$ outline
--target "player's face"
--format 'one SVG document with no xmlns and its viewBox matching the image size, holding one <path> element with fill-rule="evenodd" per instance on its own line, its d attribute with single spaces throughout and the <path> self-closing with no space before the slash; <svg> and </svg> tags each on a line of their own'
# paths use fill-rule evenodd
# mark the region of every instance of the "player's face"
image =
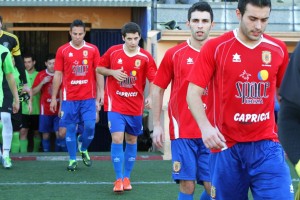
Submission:
<svg viewBox="0 0 300 200">
<path fill-rule="evenodd" d="M 213 26 L 213 22 L 211 20 L 210 13 L 205 11 L 196 11 L 192 13 L 191 12 L 191 17 L 190 21 L 187 21 L 187 26 L 190 28 L 193 39 L 197 40 L 198 41 L 204 41 L 208 38 L 209 34 L 210 31 Z"/>
<path fill-rule="evenodd" d="M 73 30 L 70 30 L 70 35 L 72 40 L 72 44 L 76 47 L 81 47 L 83 45 L 83 41 L 85 34 L 84 28 L 82 27 L 76 27 L 76 26 L 71 29 Z"/>
<path fill-rule="evenodd" d="M 51 73 L 54 73 L 54 69 L 55 59 L 50 59 L 52 60 L 47 60 L 45 63 L 46 66 L 48 71 Z"/>
<path fill-rule="evenodd" d="M 256 42 L 260 40 L 261 36 L 264 32 L 268 23 L 268 21 L 270 13 L 270 7 L 260 7 L 254 6 L 250 4 L 247 4 L 246 7 L 243 17 L 237 8 L 236 12 L 238 17 L 240 21 L 239 30 L 239 37 L 242 41 L 247 43 Z"/>
<path fill-rule="evenodd" d="M 34 69 L 35 61 L 32 60 L 32 58 L 24 58 L 24 63 L 25 69 L 28 71 L 32 71 L 30 70 Z"/>
<path fill-rule="evenodd" d="M 125 42 L 125 47 L 127 51 L 131 52 L 135 52 L 138 47 L 139 42 L 141 38 L 139 34 L 137 33 L 127 33 L 125 37 L 124 36 L 122 37 L 124 42 Z"/>
</svg>

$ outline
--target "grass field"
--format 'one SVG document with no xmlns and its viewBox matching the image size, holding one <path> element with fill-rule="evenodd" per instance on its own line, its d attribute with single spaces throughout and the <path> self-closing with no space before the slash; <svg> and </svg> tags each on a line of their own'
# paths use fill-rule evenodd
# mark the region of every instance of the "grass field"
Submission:
<svg viewBox="0 0 300 200">
<path fill-rule="evenodd" d="M 82 200 L 141 200 L 177 200 L 178 186 L 172 181 L 171 174 L 171 161 L 155 160 L 138 160 L 131 177 L 133 190 L 119 195 L 114 194 L 112 190 L 114 178 L 114 174 L 111 163 L 108 159 L 97 160 L 93 162 L 93 166 L 88 169 L 80 160 L 77 172 L 68 172 L 66 169 L 67 162 L 63 156 L 54 156 L 60 159 L 43 159 L 32 161 L 31 159 L 37 154 L 29 154 L 29 159 L 20 159 L 16 156 L 13 163 L 13 168 L 9 170 L 0 169 L 0 199 L 29 200 Z M 194 200 L 198 199 L 202 191 L 201 187 L 197 186 Z M 294 187 L 298 184 L 299 180 L 292 171 L 294 179 Z"/>
</svg>

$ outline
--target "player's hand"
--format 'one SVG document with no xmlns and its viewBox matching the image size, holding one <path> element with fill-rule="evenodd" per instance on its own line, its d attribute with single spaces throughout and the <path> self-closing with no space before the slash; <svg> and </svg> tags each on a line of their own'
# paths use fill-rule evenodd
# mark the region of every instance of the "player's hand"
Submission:
<svg viewBox="0 0 300 200">
<path fill-rule="evenodd" d="M 96 110 L 97 112 L 101 110 L 101 108 L 100 101 L 99 103 L 96 99 Z"/>
<path fill-rule="evenodd" d="M 57 109 L 57 102 L 55 98 L 54 100 L 52 99 L 50 104 L 50 108 L 51 112 L 55 113 Z"/>
<path fill-rule="evenodd" d="M 49 82 L 50 82 L 51 78 L 51 76 L 48 76 L 44 77 L 44 78 L 42 82 L 43 85 Z"/>
<path fill-rule="evenodd" d="M 32 112 L 32 100 L 30 98 L 28 101 L 28 105 L 27 103 L 29 114 L 33 113 Z"/>
<path fill-rule="evenodd" d="M 112 76 L 117 80 L 120 82 L 124 81 L 128 76 L 127 75 L 124 71 L 122 67 L 121 69 L 114 70 Z"/>
<path fill-rule="evenodd" d="M 203 142 L 208 149 L 223 149 L 227 147 L 225 142 L 226 142 L 225 138 L 224 137 L 217 128 L 210 126 L 203 130 L 202 131 L 202 138 Z"/>
<path fill-rule="evenodd" d="M 154 145 L 158 148 L 162 148 L 163 146 L 164 141 L 165 143 L 164 136 L 164 132 L 162 127 L 160 126 L 154 126 L 152 137 L 152 138 Z"/>
<path fill-rule="evenodd" d="M 20 108 L 20 104 L 19 99 L 15 100 L 13 102 L 13 112 L 14 114 L 18 112 Z"/>
<path fill-rule="evenodd" d="M 31 96 L 29 97 L 32 97 L 31 93 L 32 95 L 32 92 L 30 88 L 29 88 L 27 84 L 24 84 L 22 89 L 22 93 L 27 93 Z"/>
<path fill-rule="evenodd" d="M 152 107 L 152 99 L 150 96 L 146 98 L 145 101 L 145 109 L 149 109 L 149 111 Z"/>
</svg>

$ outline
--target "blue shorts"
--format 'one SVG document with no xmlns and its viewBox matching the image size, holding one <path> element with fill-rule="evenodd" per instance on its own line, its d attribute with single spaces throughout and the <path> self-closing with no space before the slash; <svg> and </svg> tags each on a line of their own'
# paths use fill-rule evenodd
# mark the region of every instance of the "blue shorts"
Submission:
<svg viewBox="0 0 300 200">
<path fill-rule="evenodd" d="M 61 118 L 62 124 L 74 123 L 78 124 L 79 122 L 84 121 L 96 120 L 96 104 L 95 99 L 88 99 L 88 100 L 68 101 L 62 101 L 61 110 Z"/>
<path fill-rule="evenodd" d="M 131 135 L 138 136 L 142 134 L 143 132 L 142 119 L 142 115 L 138 116 L 125 115 L 115 112 L 110 112 L 109 110 L 108 115 L 108 126 L 111 133 L 118 132 L 125 132 Z"/>
<path fill-rule="evenodd" d="M 181 180 L 196 180 L 198 184 L 203 184 L 203 182 L 210 182 L 209 165 L 208 163 L 210 154 L 209 148 L 208 150 L 203 143 L 202 139 L 184 139 L 180 138 L 180 139 L 171 140 L 172 162 L 173 167 L 172 176 L 177 183 Z"/>
<path fill-rule="evenodd" d="M 289 168 L 285 160 L 283 149 L 279 143 L 267 140 L 262 140 L 264 141 L 241 143 L 239 143 L 230 148 L 218 153 L 212 153 L 210 157 L 210 163 L 209 161 L 212 183 L 212 187 L 211 191 L 212 199 L 229 200 L 247 200 L 250 187 L 253 198 L 259 200 L 263 199 L 282 200 L 293 200 L 294 196 Z"/>
<path fill-rule="evenodd" d="M 56 132 L 58 131 L 59 123 L 60 118 L 56 115 L 40 115 L 39 118 L 39 132 L 43 133 L 47 133 Z"/>
</svg>

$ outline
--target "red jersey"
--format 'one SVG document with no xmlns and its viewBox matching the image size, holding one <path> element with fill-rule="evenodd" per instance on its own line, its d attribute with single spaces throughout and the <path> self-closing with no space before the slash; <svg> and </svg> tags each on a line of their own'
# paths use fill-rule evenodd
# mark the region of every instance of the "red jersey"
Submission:
<svg viewBox="0 0 300 200">
<path fill-rule="evenodd" d="M 170 135 L 170 139 L 185 138 L 201 138 L 201 133 L 199 128 L 189 109 L 186 99 L 187 90 L 188 86 L 187 77 L 198 56 L 200 51 L 190 46 L 187 41 L 174 47 L 170 49 L 166 52 L 158 70 L 157 74 L 154 81 L 154 84 L 164 89 L 166 89 L 171 81 L 171 91 L 169 103 L 168 108 L 168 112 L 170 121 L 169 128 Z M 205 102 L 205 95 L 203 99 L 204 104 Z"/>
<path fill-rule="evenodd" d="M 193 70 L 190 74 L 188 80 L 201 87 L 204 88 L 209 84 L 209 93 L 207 103 L 207 116 L 211 123 L 216 126 L 225 137 L 227 141 L 227 146 L 230 147 L 239 142 L 249 142 L 263 140 L 269 140 L 278 141 L 277 130 L 274 113 L 274 97 L 276 89 L 280 86 L 282 79 L 288 63 L 288 53 L 285 44 L 281 41 L 264 34 L 260 42 L 255 47 L 250 47 L 243 43 L 238 39 L 236 30 L 234 30 L 214 39 L 209 40 L 202 48 Z"/>
<path fill-rule="evenodd" d="M 116 45 L 109 48 L 105 54 L 101 57 L 99 67 L 106 67 L 114 70 L 123 68 L 124 72 L 128 75 L 127 79 L 119 83 L 113 76 L 109 76 L 106 78 L 105 97 L 104 105 L 105 111 L 110 111 L 117 112 L 122 114 L 135 116 L 142 115 L 144 107 L 144 90 L 146 83 L 146 78 L 151 82 L 153 81 L 157 68 L 155 63 L 152 57 L 148 52 L 141 48 L 139 50 L 136 54 L 132 56 L 128 56 L 125 52 L 123 48 L 123 44 L 119 44 L 121 45 Z"/>
<path fill-rule="evenodd" d="M 42 82 L 44 78 L 48 76 L 51 77 L 50 81 L 44 84 L 41 89 L 40 94 L 41 92 L 40 101 L 40 114 L 43 115 L 57 115 L 58 113 L 58 109 L 54 114 L 51 110 L 50 112 L 50 107 L 52 92 L 52 82 L 54 74 L 55 73 L 51 73 L 46 69 L 47 70 L 40 71 L 35 78 L 32 87 L 33 88 L 37 86 Z M 57 101 L 59 101 L 59 93 L 57 96 Z"/>
<path fill-rule="evenodd" d="M 62 87 L 62 100 L 84 100 L 94 98 L 96 98 L 96 77 L 95 70 L 99 62 L 100 56 L 99 50 L 95 45 L 85 42 L 81 48 L 77 48 L 72 46 L 71 42 L 70 42 L 60 47 L 57 51 L 54 69 L 63 72 Z"/>
</svg>

